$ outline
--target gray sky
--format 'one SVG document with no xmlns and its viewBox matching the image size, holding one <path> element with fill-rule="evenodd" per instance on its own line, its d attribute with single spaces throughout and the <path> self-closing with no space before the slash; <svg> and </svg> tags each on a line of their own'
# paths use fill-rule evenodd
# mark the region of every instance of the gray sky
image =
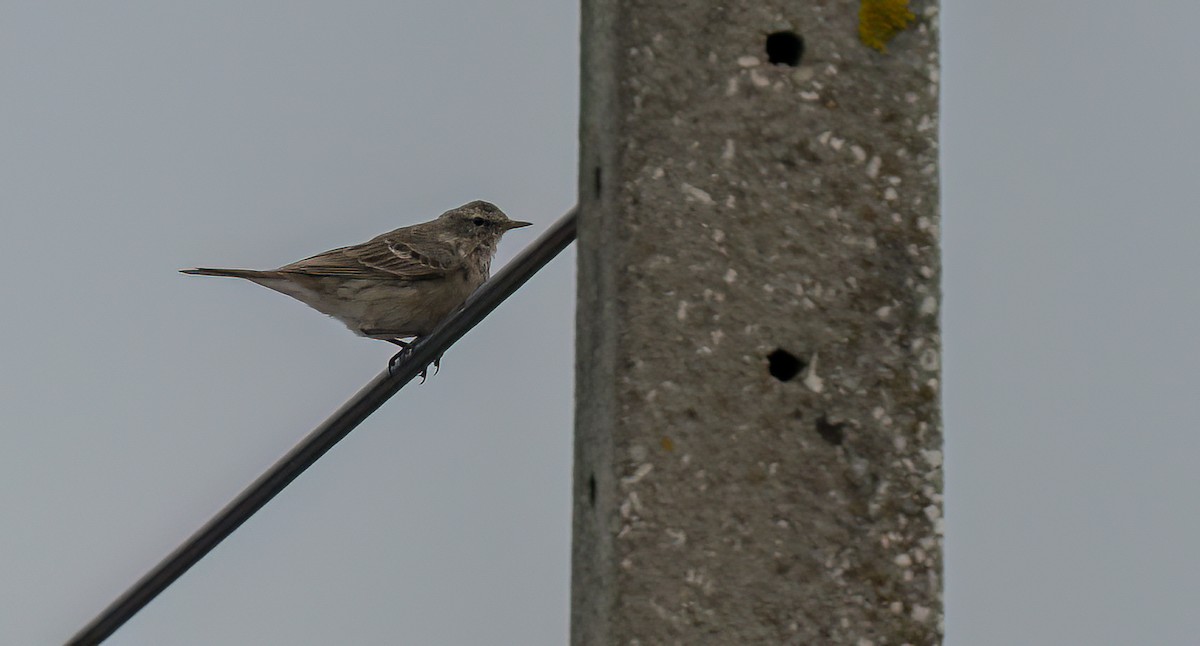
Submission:
<svg viewBox="0 0 1200 646">
<path fill-rule="evenodd" d="M 0 341 L 0 644 L 42 644 L 64 640 L 195 529 L 384 366 L 390 346 L 358 338 L 295 301 L 248 283 L 175 274 L 189 265 L 270 267 L 432 216 L 471 199 L 484 198 L 539 226 L 508 235 L 497 262 L 502 264 L 574 202 L 578 10 L 573 2 L 464 0 L 417 3 L 147 2 L 0 4 L 0 290 L 7 312 Z M 1196 149 L 1200 149 L 1200 85 L 1192 46 L 1200 5 L 1184 0 L 1113 6 L 1079 0 L 946 3 L 943 18 L 943 137 L 947 463 L 947 641 L 949 645 L 1194 643 L 1200 631 L 1200 535 L 1195 322 L 1200 314 Z M 400 394 L 118 633 L 112 644 L 562 644 L 567 632 L 574 255 L 567 252 L 450 352 L 439 375 Z"/>
<path fill-rule="evenodd" d="M 943 107 L 942 140 L 947 518 L 947 621 L 949 644 L 1196 644 L 1200 633 L 1200 555 L 1200 469 L 1200 405 L 1199 289 L 1200 184 L 1200 77 L 1192 45 L 1200 4 L 1184 0 L 1119 3 L 1025 1 L 946 3 L 943 19 Z"/>
</svg>

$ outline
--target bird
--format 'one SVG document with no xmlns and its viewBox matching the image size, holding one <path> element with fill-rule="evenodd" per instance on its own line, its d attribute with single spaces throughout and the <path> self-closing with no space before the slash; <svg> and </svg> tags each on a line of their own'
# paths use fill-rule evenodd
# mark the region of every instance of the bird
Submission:
<svg viewBox="0 0 1200 646">
<path fill-rule="evenodd" d="M 447 211 L 433 220 L 396 229 L 356 245 L 336 248 L 271 270 L 232 269 L 199 267 L 179 270 L 184 274 L 242 278 L 284 294 L 338 320 L 359 336 L 387 341 L 403 348 L 389 364 L 389 369 L 422 337 L 427 335 L 489 278 L 491 264 L 502 236 L 509 230 L 532 225 L 528 222 L 513 220 L 491 202 L 476 200 Z"/>
</svg>

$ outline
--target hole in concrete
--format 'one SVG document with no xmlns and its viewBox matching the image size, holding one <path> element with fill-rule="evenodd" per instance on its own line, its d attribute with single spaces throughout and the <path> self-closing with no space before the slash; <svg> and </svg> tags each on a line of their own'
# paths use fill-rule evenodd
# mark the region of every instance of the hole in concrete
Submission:
<svg viewBox="0 0 1200 646">
<path fill-rule="evenodd" d="M 804 42 L 802 37 L 792 31 L 781 31 L 772 33 L 767 36 L 765 49 L 770 63 L 779 65 L 798 66 L 804 52 Z"/>
<path fill-rule="evenodd" d="M 596 481 L 594 475 L 590 475 L 588 480 L 589 498 L 589 502 L 590 506 L 594 507 L 596 502 Z"/>
<path fill-rule="evenodd" d="M 822 415 L 816 422 L 816 430 L 822 438 L 829 443 L 835 445 L 840 445 L 844 442 L 845 435 L 844 431 L 845 423 L 841 422 L 836 423 L 830 422 L 826 415 Z"/>
<path fill-rule="evenodd" d="M 601 168 L 597 166 L 594 170 L 594 198 L 598 200 L 600 199 L 602 187 L 602 172 Z"/>
<path fill-rule="evenodd" d="M 804 368 L 805 364 L 798 358 L 785 350 L 779 348 L 768 355 L 769 369 L 770 374 L 777 379 L 783 382 L 789 381 L 799 374 Z"/>
</svg>

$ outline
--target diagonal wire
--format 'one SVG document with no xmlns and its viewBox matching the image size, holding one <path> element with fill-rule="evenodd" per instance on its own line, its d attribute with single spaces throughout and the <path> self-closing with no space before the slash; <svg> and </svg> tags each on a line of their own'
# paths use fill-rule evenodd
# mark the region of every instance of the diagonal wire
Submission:
<svg viewBox="0 0 1200 646">
<path fill-rule="evenodd" d="M 410 355 L 372 380 L 328 419 L 314 430 L 181 545 L 121 595 L 67 642 L 70 646 L 97 644 L 106 639 L 294 480 L 492 311 L 575 239 L 577 207 L 562 217 L 468 299 L 464 306 L 416 345 Z"/>
</svg>

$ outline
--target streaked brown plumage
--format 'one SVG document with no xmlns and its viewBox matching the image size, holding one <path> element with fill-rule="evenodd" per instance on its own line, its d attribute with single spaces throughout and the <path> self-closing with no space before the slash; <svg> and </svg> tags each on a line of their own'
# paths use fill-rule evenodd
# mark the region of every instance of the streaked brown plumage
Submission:
<svg viewBox="0 0 1200 646">
<path fill-rule="evenodd" d="M 391 341 L 429 334 L 438 323 L 464 303 L 467 297 L 487 280 L 498 242 L 506 231 L 531 224 L 509 219 L 499 208 L 485 201 L 474 201 L 440 215 L 436 220 L 397 229 L 361 244 L 338 248 L 269 271 L 201 268 L 180 270 L 188 274 L 244 278 L 297 299 L 313 308 L 336 319 L 361 336 Z"/>
</svg>

